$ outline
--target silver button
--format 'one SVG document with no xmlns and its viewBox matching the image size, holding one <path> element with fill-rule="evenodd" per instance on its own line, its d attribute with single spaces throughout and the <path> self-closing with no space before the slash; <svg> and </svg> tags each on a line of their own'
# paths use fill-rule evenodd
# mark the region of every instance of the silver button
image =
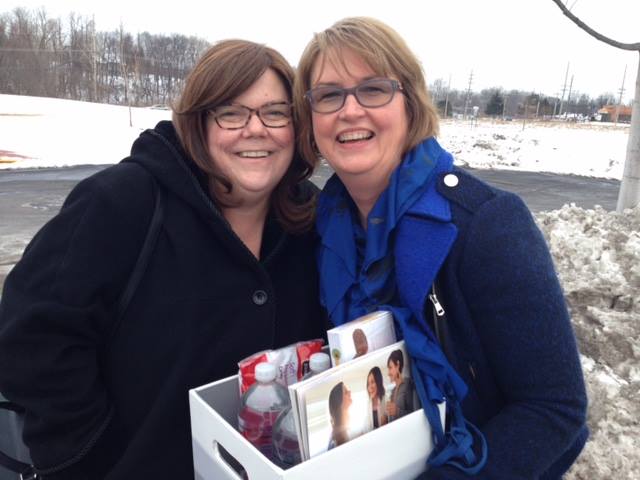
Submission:
<svg viewBox="0 0 640 480">
<path fill-rule="evenodd" d="M 259 306 L 263 305 L 267 302 L 268 298 L 268 297 L 267 293 L 263 290 L 258 290 L 253 293 L 252 299 L 254 303 L 255 304 Z"/>
<path fill-rule="evenodd" d="M 444 184 L 449 187 L 453 187 L 457 186 L 459 182 L 459 178 L 454 174 L 447 174 L 444 178 Z"/>
</svg>

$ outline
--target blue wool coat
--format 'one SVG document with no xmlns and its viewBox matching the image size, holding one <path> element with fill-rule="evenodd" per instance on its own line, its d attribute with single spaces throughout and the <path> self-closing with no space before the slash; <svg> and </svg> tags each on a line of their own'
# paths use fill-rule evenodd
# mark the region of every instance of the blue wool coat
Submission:
<svg viewBox="0 0 640 480">
<path fill-rule="evenodd" d="M 453 174 L 458 181 L 453 187 L 444 183 L 445 174 L 439 174 L 436 190 L 449 202 L 451 222 L 457 227 L 458 235 L 438 275 L 439 296 L 447 317 L 444 349 L 454 367 L 470 389 L 462 404 L 465 417 L 481 429 L 488 443 L 487 464 L 475 478 L 498 479 L 558 479 L 570 467 L 583 447 L 588 435 L 586 424 L 587 397 L 576 343 L 565 301 L 547 246 L 528 209 L 516 195 L 493 188 L 462 170 L 454 169 Z M 414 245 L 405 244 L 402 262 L 411 265 L 430 248 L 417 229 L 404 237 L 414 240 Z M 424 480 L 469 478 L 457 469 L 447 466 L 431 469 L 421 476 Z M 430 286 L 408 281 L 399 285 L 401 295 L 425 298 Z M 427 210 L 412 213 L 412 222 L 447 222 L 440 213 Z M 397 265 L 397 277 L 403 276 L 403 266 Z M 403 287 L 420 291 L 402 292 Z M 431 310 L 431 305 L 425 301 L 424 308 Z"/>
</svg>

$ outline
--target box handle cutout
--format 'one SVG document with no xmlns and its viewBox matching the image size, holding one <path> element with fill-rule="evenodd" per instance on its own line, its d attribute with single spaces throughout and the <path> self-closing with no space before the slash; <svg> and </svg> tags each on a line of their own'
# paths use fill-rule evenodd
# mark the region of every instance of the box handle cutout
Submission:
<svg viewBox="0 0 640 480">
<path fill-rule="evenodd" d="M 231 455 L 218 441 L 214 440 L 213 443 L 214 457 L 218 460 L 222 460 L 217 463 L 227 466 L 228 473 L 238 480 L 248 480 L 248 475 L 245 469 L 236 458 Z"/>
</svg>

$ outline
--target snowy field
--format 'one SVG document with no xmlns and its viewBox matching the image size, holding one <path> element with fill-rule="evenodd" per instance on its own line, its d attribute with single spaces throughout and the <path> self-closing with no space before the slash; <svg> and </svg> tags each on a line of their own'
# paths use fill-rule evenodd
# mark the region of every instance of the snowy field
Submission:
<svg viewBox="0 0 640 480">
<path fill-rule="evenodd" d="M 125 107 L 44 98 L 0 95 L 0 168 L 22 168 L 55 167 L 85 164 L 113 164 L 127 155 L 131 144 L 141 131 L 154 126 L 157 121 L 170 118 L 170 111 L 145 108 L 132 108 L 131 112 Z M 621 179 L 625 155 L 628 130 L 628 125 L 592 124 L 528 123 L 523 127 L 522 121 L 501 122 L 483 121 L 477 122 L 447 120 L 442 124 L 440 140 L 444 147 L 454 154 L 457 164 L 477 168 L 495 168 L 550 172 L 608 178 Z"/>
<path fill-rule="evenodd" d="M 640 207 L 618 214 L 600 209 L 587 210 L 566 204 L 562 209 L 537 214 L 536 218 L 551 248 L 570 308 L 581 351 L 590 399 L 589 418 L 591 437 L 584 452 L 566 478 L 570 480 L 617 479 L 640 479 L 640 327 Z M 127 155 L 131 144 L 141 131 L 170 116 L 169 111 L 140 108 L 128 108 L 51 99 L 0 95 L 0 168 L 31 168 L 114 163 Z M 550 172 L 619 179 L 622 175 L 629 126 L 606 124 L 567 124 L 533 123 L 481 121 L 476 124 L 460 121 L 447 121 L 442 124 L 440 142 L 455 155 L 457 163 L 475 168 L 494 168 Z"/>
</svg>

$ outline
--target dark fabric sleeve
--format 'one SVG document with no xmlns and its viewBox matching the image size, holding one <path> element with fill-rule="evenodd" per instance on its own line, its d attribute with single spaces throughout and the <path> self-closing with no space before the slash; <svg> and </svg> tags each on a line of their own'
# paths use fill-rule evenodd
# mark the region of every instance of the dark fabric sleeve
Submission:
<svg viewBox="0 0 640 480">
<path fill-rule="evenodd" d="M 151 180 L 145 173 L 140 183 L 142 169 L 135 165 L 100 173 L 81 182 L 70 194 L 58 215 L 45 225 L 29 244 L 22 258 L 7 277 L 0 306 L 0 389 L 6 397 L 25 408 L 24 438 L 36 467 L 43 472 L 60 470 L 71 472 L 70 467 L 91 455 L 92 474 L 106 470 L 118 453 L 113 449 L 124 448 L 118 423 L 118 412 L 113 411 L 99 368 L 99 356 L 113 318 L 112 312 L 140 249 L 152 211 L 153 196 Z M 62 476 L 50 478 L 89 478 L 86 473 L 77 472 L 77 476 Z"/>
<path fill-rule="evenodd" d="M 413 381 L 410 377 L 406 377 L 400 386 L 396 400 L 396 405 L 398 409 L 397 419 L 411 413 L 415 410 L 414 405 L 414 395 L 415 387 Z"/>
<path fill-rule="evenodd" d="M 528 209 L 516 195 L 499 195 L 483 205 L 470 226 L 460 269 L 461 285 L 492 372 L 506 401 L 501 411 L 481 428 L 488 442 L 488 459 L 485 467 L 475 478 L 498 479 L 537 479 L 571 447 L 585 426 L 587 399 L 577 346 L 563 295 L 547 246 Z M 433 468 L 421 478 L 436 479 L 459 479 L 470 478 L 453 467 Z"/>
</svg>

